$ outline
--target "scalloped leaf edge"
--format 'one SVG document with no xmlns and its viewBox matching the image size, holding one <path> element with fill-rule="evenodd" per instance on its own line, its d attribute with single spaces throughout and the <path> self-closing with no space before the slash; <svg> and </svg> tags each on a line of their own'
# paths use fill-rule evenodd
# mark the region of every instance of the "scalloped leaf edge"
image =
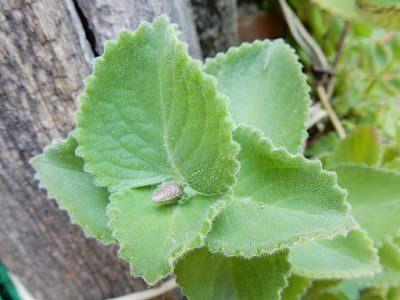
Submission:
<svg viewBox="0 0 400 300">
<path fill-rule="evenodd" d="M 184 244 L 182 245 L 168 257 L 168 262 L 170 265 L 170 273 L 164 276 L 160 275 L 160 277 L 155 281 L 151 280 L 147 280 L 143 275 L 135 272 L 135 268 L 128 260 L 124 258 L 125 246 L 118 242 L 119 247 L 120 247 L 117 253 L 118 257 L 123 259 L 128 262 L 130 268 L 130 272 L 134 277 L 140 276 L 147 284 L 151 286 L 155 285 L 158 281 L 163 279 L 170 275 L 173 272 L 175 264 L 177 260 L 184 256 L 190 250 L 203 247 L 205 239 L 208 233 L 212 228 L 212 223 L 216 216 L 226 207 L 232 202 L 224 200 L 230 196 L 225 196 L 225 198 L 218 200 L 210 207 L 208 216 L 204 220 L 202 225 L 202 229 L 199 234 L 193 237 L 193 241 L 189 244 Z M 118 229 L 112 227 L 113 219 L 109 216 L 110 220 L 107 225 L 109 227 L 112 229 L 114 239 L 118 240 L 115 233 L 118 232 Z M 108 205 L 107 210 L 108 217 L 111 210 Z"/>
<path fill-rule="evenodd" d="M 82 139 L 79 126 L 79 120 L 85 108 L 85 100 L 84 98 L 86 89 L 91 85 L 91 80 L 96 73 L 97 65 L 103 62 L 106 58 L 108 54 L 108 48 L 112 45 L 118 45 L 121 41 L 122 34 L 128 34 L 133 38 L 147 27 L 153 28 L 157 22 L 168 22 L 168 30 L 174 40 L 180 47 L 187 57 L 186 64 L 192 64 L 209 84 L 213 85 L 216 92 L 216 97 L 220 98 L 220 105 L 224 104 L 225 108 L 226 116 L 221 124 L 224 128 L 230 129 L 230 133 L 231 141 L 225 145 L 230 148 L 233 154 L 236 151 L 229 160 L 229 164 L 230 168 L 228 172 L 231 185 L 222 186 L 227 190 L 219 193 L 210 193 L 206 195 L 216 195 L 229 193 L 237 182 L 236 175 L 240 169 L 240 164 L 237 160 L 236 157 L 240 150 L 240 146 L 233 140 L 232 135 L 235 125 L 230 115 L 228 108 L 228 104 L 230 100 L 227 96 L 219 92 L 216 87 L 217 79 L 213 76 L 203 72 L 201 62 L 191 57 L 188 53 L 188 44 L 179 40 L 178 38 L 181 32 L 175 29 L 179 26 L 174 23 L 170 23 L 169 19 L 166 15 L 162 15 L 150 23 L 146 21 L 142 21 L 137 29 L 133 32 L 126 29 L 122 29 L 119 34 L 117 40 L 109 40 L 104 43 L 104 51 L 103 55 L 98 57 L 93 60 L 93 73 L 88 76 L 84 81 L 85 85 L 85 89 L 78 97 L 79 102 L 81 102 L 81 106 L 74 114 L 77 121 L 77 128 L 71 133 L 73 137 L 77 139 L 79 144 L 75 152 L 77 156 L 81 157 L 85 161 L 84 166 L 84 171 L 93 175 L 96 186 L 106 186 L 112 192 L 125 188 L 134 188 L 156 184 L 166 181 L 171 179 L 171 175 L 167 176 L 161 176 L 143 184 L 127 186 L 117 189 L 112 189 L 104 176 L 98 176 L 98 171 L 87 163 L 87 155 L 83 154 L 85 146 L 85 139 Z"/>
<path fill-rule="evenodd" d="M 400 177 L 400 170 L 394 169 L 388 169 L 383 167 L 375 166 L 368 165 L 364 163 L 341 163 L 333 166 L 329 166 L 329 169 L 333 168 L 332 169 L 343 166 L 354 166 L 366 169 L 374 169 L 375 171 L 388 174 L 389 173 L 395 174 L 395 175 Z M 381 243 L 376 245 L 377 248 L 381 247 L 384 243 L 388 243 L 392 244 L 394 239 L 398 237 L 400 237 L 400 228 L 399 228 L 394 236 L 392 235 L 388 235 L 386 239 Z"/>
<path fill-rule="evenodd" d="M 70 133 L 65 139 L 56 139 L 51 142 L 51 144 L 46 146 L 43 150 L 42 154 L 39 154 L 33 157 L 29 160 L 29 164 L 34 167 L 35 171 L 36 171 L 34 175 L 34 180 L 38 180 L 39 183 L 38 188 L 44 190 L 45 190 L 47 199 L 55 199 L 59 209 L 66 212 L 68 217 L 71 224 L 76 225 L 82 229 L 85 238 L 93 238 L 99 241 L 106 246 L 111 244 L 115 244 L 117 243 L 116 239 L 111 240 L 108 242 L 103 241 L 99 236 L 92 232 L 92 230 L 85 225 L 81 225 L 75 216 L 75 214 L 61 204 L 58 199 L 63 202 L 62 198 L 61 198 L 54 193 L 52 193 L 46 188 L 45 184 L 45 180 L 42 180 L 40 175 L 34 166 L 35 159 L 42 155 L 52 147 L 57 147 L 57 145 L 65 142 L 71 137 L 75 139 Z M 94 181 L 93 175 L 89 173 L 82 170 L 93 178 L 93 184 L 97 186 Z M 83 160 L 80 156 L 79 158 Z"/>
<path fill-rule="evenodd" d="M 372 271 L 358 272 L 334 272 L 330 273 L 320 272 L 313 272 L 301 270 L 292 264 L 292 272 L 298 275 L 306 277 L 312 279 L 344 279 L 355 278 L 359 277 L 372 276 L 376 273 L 382 272 L 382 268 L 379 262 L 378 250 L 374 246 L 374 244 L 371 238 L 369 238 L 365 230 L 358 228 L 359 231 L 362 232 L 363 236 L 368 243 L 368 249 L 373 252 L 376 259 L 375 266 L 375 271 L 371 272 Z M 336 237 L 332 237 L 330 240 Z"/>
<path fill-rule="evenodd" d="M 267 250 L 264 248 L 257 249 L 257 253 L 253 255 L 245 255 L 242 250 L 238 250 L 233 253 L 227 250 L 223 247 L 217 249 L 211 247 L 207 241 L 205 243 L 212 253 L 221 253 L 227 257 L 236 256 L 240 256 L 249 259 L 255 256 L 260 256 L 266 254 L 272 254 L 277 251 L 285 249 L 291 249 L 298 244 L 316 240 L 333 238 L 338 235 L 345 236 L 350 230 L 359 228 L 359 226 L 350 214 L 351 206 L 346 200 L 347 196 L 347 191 L 339 186 L 337 180 L 337 173 L 323 169 L 322 163 L 318 160 L 310 160 L 306 158 L 300 153 L 293 154 L 287 151 L 285 147 L 275 147 L 269 138 L 264 137 L 263 132 L 254 126 L 245 124 L 239 124 L 235 130 L 242 128 L 247 128 L 245 129 L 251 132 L 247 135 L 255 134 L 262 143 L 271 145 L 271 153 L 285 153 L 297 161 L 306 162 L 310 163 L 309 168 L 319 171 L 329 178 L 334 188 L 338 189 L 342 195 L 342 202 L 345 208 L 345 217 L 348 217 L 351 224 L 346 231 L 338 230 L 331 234 L 320 233 L 309 237 L 300 236 L 298 239 L 291 244 L 284 243 L 280 244 L 272 251 Z"/>
<path fill-rule="evenodd" d="M 278 44 L 282 45 L 285 48 L 292 54 L 291 58 L 293 63 L 298 69 L 298 74 L 302 79 L 302 86 L 304 93 L 303 97 L 307 103 L 303 114 L 304 122 L 299 130 L 301 130 L 299 145 L 297 151 L 298 153 L 302 153 L 304 149 L 302 146 L 308 138 L 308 135 L 306 123 L 310 117 L 309 112 L 309 108 L 311 104 L 310 96 L 311 88 L 307 83 L 307 78 L 305 74 L 301 71 L 303 67 L 301 63 L 300 64 L 300 59 L 295 50 L 281 38 L 273 40 L 268 39 L 262 40 L 257 39 L 251 43 L 245 42 L 239 46 L 235 46 L 229 47 L 226 52 L 221 52 L 217 53 L 215 57 L 211 58 L 206 58 L 205 62 L 202 67 L 203 70 L 206 64 L 212 64 L 222 62 L 229 60 L 230 56 L 234 55 L 238 53 L 244 49 L 253 48 L 259 47 L 265 44 L 267 45 Z M 241 125 L 240 122 L 237 126 Z"/>
</svg>

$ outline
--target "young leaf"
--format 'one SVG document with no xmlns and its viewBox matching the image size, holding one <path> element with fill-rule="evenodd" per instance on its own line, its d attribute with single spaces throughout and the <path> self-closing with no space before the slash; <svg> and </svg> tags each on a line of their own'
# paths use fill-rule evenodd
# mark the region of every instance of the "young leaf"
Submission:
<svg viewBox="0 0 400 300">
<path fill-rule="evenodd" d="M 322 0 L 312 0 L 316 3 L 333 14 L 345 19 L 366 24 L 370 26 L 381 27 L 391 30 L 396 30 L 400 29 L 400 4 L 395 0 Z"/>
<path fill-rule="evenodd" d="M 182 259 L 177 262 L 174 272 L 177 278 L 177 282 L 181 286 L 183 293 L 192 299 L 209 299 L 232 300 L 268 299 L 269 300 L 280 299 L 279 296 L 282 290 L 287 284 L 286 278 L 290 276 L 290 265 L 287 260 L 288 251 L 280 251 L 270 255 L 265 255 L 248 259 L 240 257 L 227 257 L 219 253 L 210 253 L 207 248 L 204 247 L 190 252 Z"/>
<path fill-rule="evenodd" d="M 400 157 L 397 157 L 395 158 L 389 162 L 385 163 L 383 166 L 384 168 L 391 169 L 395 170 L 400 171 Z"/>
<path fill-rule="evenodd" d="M 373 240 L 376 247 L 381 247 L 385 241 L 390 242 L 395 237 L 400 235 L 400 188 L 400 172 L 362 165 L 346 164 L 333 168 L 337 172 L 339 185 L 347 190 L 349 194 L 347 199 L 352 207 L 352 215 L 355 219 Z"/>
<path fill-rule="evenodd" d="M 238 171 L 239 166 L 234 157 L 238 150 L 238 145 L 232 141 L 231 134 L 233 124 L 227 112 L 228 98 L 216 92 L 216 79 L 201 72 L 199 62 L 190 58 L 186 53 L 186 45 L 177 40 L 178 33 L 165 16 L 157 19 L 151 24 L 143 22 L 134 34 L 126 30 L 122 30 L 117 41 L 110 41 L 105 44 L 105 51 L 103 56 L 95 60 L 93 74 L 86 79 L 86 90 L 79 98 L 83 105 L 76 115 L 79 124 L 74 134 L 80 142 L 76 153 L 85 159 L 85 169 L 93 174 L 98 185 L 107 185 L 112 192 L 127 187 L 138 187 L 157 183 L 168 180 L 189 184 L 192 189 L 205 194 L 226 193 L 235 182 L 234 174 Z"/>
<path fill-rule="evenodd" d="M 313 241 L 298 245 L 291 250 L 290 255 L 290 261 L 293 266 L 293 271 L 298 274 L 311 278 L 324 278 L 328 279 L 357 277 L 360 276 L 371 275 L 381 270 L 377 254 L 377 250 L 373 248 L 373 243 L 362 230 L 352 230 L 346 237 L 338 236 L 331 240 L 323 240 Z"/>
<path fill-rule="evenodd" d="M 155 189 L 153 186 L 133 189 L 124 189 L 111 195 L 107 213 L 110 218 L 109 226 L 113 230 L 113 234 L 121 246 L 119 255 L 128 261 L 131 265 L 132 274 L 136 276 L 142 276 L 147 283 L 153 284 L 173 271 L 172 265 L 174 260 L 189 249 L 202 246 L 205 237 L 211 226 L 211 221 L 225 205 L 225 201 L 220 199 L 216 196 L 209 196 L 197 195 L 183 203 L 159 206 L 153 203 L 151 199 Z"/>
<path fill-rule="evenodd" d="M 83 159 L 75 155 L 75 150 L 78 145 L 77 141 L 73 137 L 69 136 L 66 140 L 60 140 L 54 141 L 50 146 L 46 147 L 42 154 L 31 159 L 30 163 L 37 169 L 36 178 L 40 180 L 40 187 L 47 189 L 49 198 L 56 199 L 60 207 L 68 211 L 72 222 L 80 224 L 83 228 L 87 236 L 94 236 L 101 240 L 106 244 L 113 242 L 111 230 L 107 226 L 109 219 L 106 215 L 106 208 L 109 202 L 109 193 L 105 187 L 99 187 L 94 184 L 92 175 L 83 171 L 83 167 L 84 163 Z"/>
<path fill-rule="evenodd" d="M 288 284 L 284 289 L 281 295 L 281 300 L 297 300 L 301 299 L 300 297 L 304 294 L 311 284 L 311 279 L 296 275 L 292 274 L 288 280 Z"/>
<path fill-rule="evenodd" d="M 257 41 L 252 44 L 244 44 L 237 48 L 231 48 L 226 54 L 220 53 L 213 59 L 207 59 L 203 70 L 207 73 L 217 77 L 217 89 L 221 92 L 230 97 L 229 110 L 234 121 L 238 124 L 242 123 L 255 126 L 263 131 L 264 135 L 272 140 L 274 145 L 286 147 L 289 152 L 294 153 L 301 152 L 302 140 L 307 137 L 305 122 L 308 118 L 309 93 L 309 87 L 306 82 L 306 76 L 301 72 L 302 67 L 299 63 L 293 49 L 281 40 L 267 41 Z"/>
<path fill-rule="evenodd" d="M 275 148 L 269 140 L 263 137 L 261 132 L 252 126 L 240 125 L 233 133 L 234 139 L 240 144 L 242 149 L 238 156 L 241 166 L 241 171 L 237 174 L 238 184 L 234 186 L 234 200 L 216 219 L 206 241 L 212 252 L 221 251 L 230 256 L 235 255 L 252 256 L 264 253 L 271 253 L 279 249 L 291 247 L 299 242 L 303 242 L 311 239 L 332 237 L 337 234 L 344 234 L 355 225 L 352 218 L 348 215 L 349 205 L 345 202 L 346 192 L 337 186 L 335 174 L 323 170 L 320 162 L 307 160 L 300 154 L 294 155 L 290 154 L 283 148 Z"/>
<path fill-rule="evenodd" d="M 391 30 L 400 30 L 400 2 L 397 0 L 355 0 L 358 10 L 364 21 L 368 21 L 377 26 Z"/>
<path fill-rule="evenodd" d="M 381 156 L 381 147 L 379 141 L 377 130 L 373 127 L 369 125 L 362 125 L 353 131 L 335 147 L 327 161 L 327 165 L 332 165 L 351 162 L 358 163 L 364 163 L 368 165 L 376 165 L 379 163 Z"/>
</svg>

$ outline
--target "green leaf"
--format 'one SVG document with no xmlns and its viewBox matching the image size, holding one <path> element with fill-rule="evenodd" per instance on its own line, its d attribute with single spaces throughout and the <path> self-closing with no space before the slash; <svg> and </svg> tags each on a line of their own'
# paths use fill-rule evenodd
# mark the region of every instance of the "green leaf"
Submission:
<svg viewBox="0 0 400 300">
<path fill-rule="evenodd" d="M 332 165 L 351 162 L 358 163 L 364 163 L 368 165 L 377 165 L 380 160 L 382 150 L 379 141 L 377 130 L 373 127 L 369 125 L 362 125 L 350 133 L 346 138 L 336 145 L 327 161 L 327 165 Z"/>
<path fill-rule="evenodd" d="M 397 157 L 392 160 L 384 164 L 383 167 L 389 169 L 400 171 L 400 157 Z"/>
<path fill-rule="evenodd" d="M 312 0 L 322 8 L 330 12 L 331 13 L 340 17 L 358 22 L 362 22 L 356 8 L 355 1 L 353 0 Z"/>
<path fill-rule="evenodd" d="M 384 243 L 382 247 L 378 249 L 378 254 L 380 258 L 380 262 L 383 268 L 383 271 L 373 277 L 368 277 L 357 279 L 354 281 L 365 286 L 382 287 L 395 286 L 400 284 L 400 249 L 396 246 L 392 244 L 388 243 Z"/>
<path fill-rule="evenodd" d="M 241 151 L 238 156 L 241 166 L 241 171 L 237 174 L 238 184 L 234 186 L 234 201 L 216 218 L 212 230 L 207 237 L 206 241 L 212 252 L 221 251 L 229 256 L 236 255 L 251 256 L 266 253 L 271 253 L 279 249 L 290 247 L 300 242 L 318 238 L 327 238 L 339 234 L 343 235 L 350 229 L 354 227 L 353 219 L 348 215 L 349 205 L 345 202 L 346 192 L 338 187 L 335 174 L 323 170 L 320 162 L 307 160 L 301 154 L 293 155 L 289 153 L 283 148 L 275 148 L 269 140 L 263 137 L 261 132 L 252 126 L 240 125 L 233 133 L 234 138 L 241 146 Z"/>
<path fill-rule="evenodd" d="M 303 295 L 301 299 L 304 300 L 342 300 L 341 298 L 336 295 L 331 293 L 330 290 L 334 287 L 340 283 L 340 281 L 338 280 L 314 280 L 311 285 L 307 290 L 306 294 Z"/>
<path fill-rule="evenodd" d="M 306 82 L 306 76 L 301 72 L 302 67 L 299 63 L 293 49 L 281 40 L 272 41 L 257 41 L 251 44 L 246 43 L 237 48 L 232 48 L 225 54 L 220 52 L 215 59 L 207 59 L 203 70 L 207 73 L 217 77 L 217 90 L 232 98 L 228 107 L 233 119 L 237 124 L 243 123 L 254 126 L 262 130 L 265 136 L 271 139 L 276 146 L 282 146 L 292 153 L 302 152 L 302 140 L 307 137 L 305 122 L 308 118 L 309 88 Z"/>
<path fill-rule="evenodd" d="M 216 214 L 226 205 L 225 201 L 213 196 L 196 195 L 185 202 L 161 206 L 154 204 L 151 200 L 155 187 L 144 187 L 135 189 L 124 189 L 111 195 L 107 213 L 110 218 L 109 226 L 113 230 L 113 234 L 121 246 L 119 255 L 128 261 L 131 265 L 132 274 L 136 276 L 142 276 L 148 284 L 153 284 L 173 271 L 172 265 L 175 259 L 191 248 L 202 246 L 206 235 L 211 227 L 211 223 Z"/>
<path fill-rule="evenodd" d="M 339 138 L 336 132 L 332 131 L 327 134 L 325 134 L 315 142 L 309 147 L 306 149 L 304 154 L 309 157 L 318 157 L 324 156 L 332 151 L 339 140 Z"/>
<path fill-rule="evenodd" d="M 311 284 L 311 279 L 296 275 L 292 274 L 290 278 L 288 280 L 288 286 L 285 287 L 281 295 L 281 300 L 298 300 L 306 291 L 310 286 Z"/>
<path fill-rule="evenodd" d="M 396 300 L 400 299 L 400 286 L 396 286 L 398 287 L 392 287 L 389 289 L 388 296 L 388 300 Z"/>
<path fill-rule="evenodd" d="M 37 171 L 35 178 L 40 180 L 40 187 L 47 189 L 49 198 L 56 199 L 61 209 L 66 209 L 69 213 L 71 221 L 82 226 L 87 236 L 95 236 L 106 244 L 113 242 L 111 230 L 107 226 L 109 219 L 106 215 L 106 208 L 109 202 L 109 194 L 106 188 L 95 186 L 92 175 L 83 171 L 83 167 L 84 163 L 83 159 L 75 155 L 75 150 L 78 145 L 77 141 L 70 136 L 65 140 L 55 140 L 50 146 L 46 147 L 42 154 L 31 159 L 30 163 L 34 166 Z"/>
<path fill-rule="evenodd" d="M 397 146 L 392 144 L 388 144 L 390 145 L 385 146 L 383 150 L 382 163 L 384 165 L 389 162 L 400 156 Z"/>
<path fill-rule="evenodd" d="M 364 288 L 362 285 L 357 284 L 352 280 L 345 280 L 343 281 L 337 285 L 329 289 L 329 292 L 339 296 L 345 300 L 358 300 L 359 298 L 360 291 Z"/>
<path fill-rule="evenodd" d="M 243 299 L 247 300 L 256 299 L 266 299 L 271 300 L 278 299 L 282 289 L 288 284 L 286 279 L 290 274 L 290 265 L 287 260 L 288 251 L 279 251 L 272 255 L 265 255 L 251 258 L 250 260 L 239 257 L 227 257 L 221 254 L 209 252 L 207 248 L 200 248 L 190 252 L 182 259 L 178 261 L 174 272 L 176 275 L 178 284 L 181 286 L 183 293 L 191 299 L 209 299 L 230 300 Z"/>
<path fill-rule="evenodd" d="M 192 59 L 186 53 L 186 45 L 177 40 L 178 32 L 174 30 L 176 26 L 169 24 L 167 17 L 159 17 L 153 24 L 143 22 L 135 33 L 122 30 L 117 41 L 106 42 L 104 55 L 96 59 L 94 65 L 94 73 L 85 80 L 86 90 L 79 98 L 83 106 L 76 113 L 78 126 L 74 134 L 80 142 L 76 153 L 85 159 L 85 170 L 93 174 L 98 185 L 107 185 L 112 192 L 127 187 L 139 187 L 171 180 L 190 185 L 192 189 L 205 194 L 226 193 L 236 181 L 234 176 L 240 167 L 234 157 L 238 150 L 238 145 L 232 141 L 231 132 L 233 125 L 227 111 L 228 98 L 216 92 L 216 79 L 201 72 L 200 62 Z"/>
<path fill-rule="evenodd" d="M 293 266 L 293 271 L 297 274 L 311 278 L 324 278 L 328 279 L 341 278 L 348 278 L 368 275 L 372 275 L 381 270 L 378 259 L 377 250 L 373 248 L 373 243 L 362 230 L 352 230 L 346 237 L 340 236 L 336 237 L 332 240 L 321 240 L 309 242 L 298 245 L 291 250 L 290 255 L 290 261 Z"/>
<path fill-rule="evenodd" d="M 368 19 L 369 22 L 377 26 L 391 30 L 400 30 L 400 2 L 397 0 L 355 0 L 359 12 L 365 23 Z"/>
<path fill-rule="evenodd" d="M 400 3 L 396 0 L 323 0 L 312 0 L 316 3 L 333 14 L 355 22 L 360 22 L 372 26 L 385 28 L 391 30 L 400 30 Z"/>
<path fill-rule="evenodd" d="M 347 190 L 349 194 L 347 199 L 352 208 L 352 215 L 362 228 L 367 231 L 369 237 L 372 238 L 376 247 L 380 247 L 383 243 L 392 241 L 393 237 L 400 235 L 400 188 L 400 172 L 361 165 L 347 164 L 338 166 L 333 169 L 337 172 L 339 185 Z"/>
<path fill-rule="evenodd" d="M 387 295 L 387 289 L 384 287 L 379 287 L 375 288 L 373 287 L 371 288 L 367 288 L 361 291 L 359 300 L 387 300 L 386 293 Z"/>
</svg>

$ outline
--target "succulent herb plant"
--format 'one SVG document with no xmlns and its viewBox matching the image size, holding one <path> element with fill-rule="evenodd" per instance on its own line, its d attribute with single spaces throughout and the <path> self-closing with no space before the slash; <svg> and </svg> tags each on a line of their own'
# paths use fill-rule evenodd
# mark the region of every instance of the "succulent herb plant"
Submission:
<svg viewBox="0 0 400 300">
<path fill-rule="evenodd" d="M 302 145 L 307 136 L 305 123 L 308 118 L 309 88 L 294 50 L 282 41 L 259 41 L 232 48 L 203 64 L 187 56 L 185 44 L 179 41 L 177 28 L 163 15 L 151 24 L 144 21 L 134 33 L 123 30 L 116 41 L 106 42 L 104 54 L 94 60 L 94 72 L 85 80 L 86 90 L 78 97 L 83 106 L 76 112 L 77 128 L 64 140 L 56 140 L 31 162 L 37 171 L 36 177 L 50 198 L 55 198 L 61 208 L 67 210 L 73 223 L 81 224 L 88 237 L 94 236 L 106 244 L 115 243 L 120 246 L 119 255 L 129 262 L 133 276 L 141 276 L 150 286 L 173 272 L 184 293 L 191 299 L 297 299 L 304 294 L 311 299 L 325 295 L 336 297 L 359 291 L 363 287 L 400 287 L 400 172 L 397 157 L 383 161 L 385 147 L 381 146 L 376 130 L 370 126 L 360 127 L 333 148 L 323 161 L 304 158 Z"/>
</svg>

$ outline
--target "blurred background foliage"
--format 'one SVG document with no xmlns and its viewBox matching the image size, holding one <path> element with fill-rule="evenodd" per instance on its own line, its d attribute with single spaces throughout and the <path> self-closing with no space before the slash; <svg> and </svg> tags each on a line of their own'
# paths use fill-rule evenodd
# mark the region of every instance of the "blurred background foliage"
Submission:
<svg viewBox="0 0 400 300">
<path fill-rule="evenodd" d="M 335 82 L 331 100 L 332 105 L 346 131 L 350 132 L 360 125 L 369 124 L 378 128 L 383 143 L 386 148 L 387 157 L 392 157 L 398 153 L 399 136 L 400 98 L 400 32 L 390 31 L 377 27 L 373 27 L 353 21 L 349 23 L 349 27 L 335 72 Z M 287 0 L 288 3 L 294 11 L 323 51 L 330 64 L 334 63 L 342 35 L 346 25 L 346 20 L 323 9 L 310 0 Z M 264 18 L 275 14 L 275 29 L 265 29 L 268 38 L 283 38 L 296 49 L 313 90 L 312 98 L 316 103 L 319 99 L 315 92 L 316 81 L 313 74 L 312 65 L 312 58 L 296 43 L 284 21 L 279 5 L 278 0 L 263 0 L 261 1 L 239 1 L 237 6 L 244 6 L 257 5 L 259 12 L 264 11 Z M 310 138 L 306 155 L 313 157 L 331 150 L 338 140 L 337 135 L 327 119 L 326 122 L 319 122 L 318 128 L 314 127 L 309 129 Z M 249 38 L 239 31 L 239 40 L 244 41 Z M 241 27 L 239 14 L 239 30 Z M 262 34 L 258 38 L 266 38 Z"/>
</svg>

